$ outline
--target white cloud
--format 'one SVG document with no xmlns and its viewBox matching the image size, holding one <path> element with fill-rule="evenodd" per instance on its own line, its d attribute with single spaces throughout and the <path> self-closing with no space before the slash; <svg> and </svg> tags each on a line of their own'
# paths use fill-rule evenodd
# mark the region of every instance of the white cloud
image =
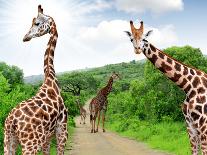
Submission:
<svg viewBox="0 0 207 155">
<path fill-rule="evenodd" d="M 95 27 L 85 27 L 80 30 L 76 38 L 74 39 L 80 42 L 81 42 L 82 46 L 86 47 L 92 52 L 97 54 L 92 58 L 94 59 L 95 58 L 101 66 L 101 64 L 112 63 L 125 61 L 129 61 L 133 59 L 137 59 L 133 51 L 133 47 L 129 39 L 123 31 L 129 31 L 130 27 L 129 28 L 129 23 L 128 21 L 120 20 L 114 20 L 110 21 L 103 21 L 100 23 Z M 156 28 L 145 25 L 145 28 L 146 32 L 151 29 L 154 31 L 150 37 L 149 36 L 149 41 L 154 44 L 157 48 L 164 48 L 170 46 L 178 40 L 176 39 L 178 39 L 173 26 L 171 25 L 167 25 Z M 142 59 L 144 57 L 140 55 L 138 59 Z"/>
<path fill-rule="evenodd" d="M 152 29 L 153 31 L 152 35 L 147 39 L 153 44 L 159 48 L 163 48 L 171 46 L 177 42 L 178 38 L 176 32 L 175 34 L 175 29 L 173 25 L 167 25 L 163 26 L 156 28 L 151 27 L 147 26 L 146 29 L 146 31 Z"/>
<path fill-rule="evenodd" d="M 114 3 L 115 6 L 118 10 L 123 11 L 130 13 L 142 13 L 146 11 L 150 11 L 153 13 L 158 14 L 166 12 L 175 11 L 179 11 L 183 10 L 183 0 L 126 0 L 115 0 Z"/>
<path fill-rule="evenodd" d="M 106 64 L 115 63 L 126 61 L 130 61 L 134 59 L 140 59 L 145 57 L 143 55 L 136 56 L 133 51 L 133 46 L 123 31 L 129 30 L 129 22 L 122 20 L 103 21 L 92 27 L 86 25 L 93 25 L 87 14 L 92 12 L 96 12 L 99 10 L 108 8 L 112 5 L 105 3 L 108 1 L 101 0 L 97 1 L 90 6 L 89 7 L 89 2 L 84 2 L 80 4 L 76 0 L 64 1 L 50 0 L 50 4 L 48 1 L 41 2 L 45 13 L 51 15 L 55 19 L 59 35 L 56 49 L 54 63 L 56 72 L 60 72 L 88 67 L 94 67 L 101 66 Z M 0 37 L 1 44 L 0 51 L 1 56 L 0 61 L 4 61 L 11 65 L 16 65 L 24 70 L 25 76 L 43 73 L 43 59 L 49 35 L 40 38 L 36 38 L 27 43 L 23 43 L 22 41 L 24 34 L 28 31 L 33 17 L 37 15 L 37 6 L 40 2 L 40 0 L 36 1 L 31 0 L 25 1 L 21 0 L 13 2 L 12 0 L 7 1 L 8 5 L 4 5 L 0 12 L 1 21 L 0 26 L 1 30 Z M 173 26 L 168 25 L 162 27 L 154 28 L 154 32 L 151 38 L 153 43 L 159 48 L 163 48 L 169 45 L 170 46 L 177 38 Z M 146 30 L 151 28 L 146 25 Z"/>
</svg>

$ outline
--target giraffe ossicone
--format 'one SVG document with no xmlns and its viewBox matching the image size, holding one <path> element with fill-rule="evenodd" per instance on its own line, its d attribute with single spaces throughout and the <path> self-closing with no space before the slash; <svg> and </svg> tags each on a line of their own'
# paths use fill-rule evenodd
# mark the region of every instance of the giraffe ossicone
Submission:
<svg viewBox="0 0 207 155">
<path fill-rule="evenodd" d="M 29 31 L 24 37 L 23 41 L 29 41 L 33 38 L 42 36 L 48 33 L 50 34 L 50 38 L 47 47 L 44 57 L 44 70 L 45 78 L 43 83 L 36 95 L 30 99 L 22 102 L 12 109 L 5 121 L 4 134 L 4 155 L 8 155 L 15 154 L 18 144 L 20 144 L 22 148 L 22 155 L 31 154 L 35 155 L 41 149 L 45 155 L 50 155 L 50 144 L 51 138 L 54 134 L 56 136 L 57 144 L 57 155 L 64 155 L 64 147 L 66 143 L 68 135 L 67 126 L 67 119 L 68 113 L 63 101 L 55 74 L 54 65 L 53 66 L 54 52 L 58 36 L 56 25 L 52 17 L 43 14 L 43 9 L 39 4 L 38 9 L 38 14 L 37 18 L 34 18 L 32 22 L 32 26 Z"/>
<path fill-rule="evenodd" d="M 135 53 L 138 54 L 143 53 L 152 63 L 156 67 L 178 86 L 186 93 L 186 98 L 182 106 L 182 110 L 184 115 L 190 140 L 192 153 L 194 155 L 199 155 L 199 147 L 200 147 L 203 155 L 207 155 L 207 96 L 207 74 L 197 69 L 188 66 L 182 63 L 171 57 L 155 47 L 145 39 L 142 39 L 144 28 L 142 21 L 139 29 L 135 28 L 132 21 L 130 22 L 131 32 L 133 32 L 128 34 L 133 44 Z M 140 44 L 143 43 L 143 46 Z"/>
</svg>

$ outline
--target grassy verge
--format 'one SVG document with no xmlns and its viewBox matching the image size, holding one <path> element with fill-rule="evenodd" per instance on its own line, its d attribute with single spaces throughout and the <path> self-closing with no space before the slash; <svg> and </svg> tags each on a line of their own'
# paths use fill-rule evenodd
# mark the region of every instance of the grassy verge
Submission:
<svg viewBox="0 0 207 155">
<path fill-rule="evenodd" d="M 111 122 L 111 121 L 107 122 L 106 127 L 110 130 L 117 132 L 121 135 L 129 137 L 146 143 L 152 148 L 165 151 L 165 152 L 169 152 L 173 154 L 180 155 L 189 155 L 191 154 L 189 141 L 188 136 L 186 130 L 185 124 L 180 122 L 170 122 L 152 123 L 136 120 L 138 119 L 118 119 L 118 121 L 115 121 Z"/>
</svg>

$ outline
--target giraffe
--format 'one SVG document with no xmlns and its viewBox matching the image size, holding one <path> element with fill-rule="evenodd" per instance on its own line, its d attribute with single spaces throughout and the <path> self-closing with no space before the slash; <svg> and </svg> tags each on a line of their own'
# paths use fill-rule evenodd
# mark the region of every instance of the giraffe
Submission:
<svg viewBox="0 0 207 155">
<path fill-rule="evenodd" d="M 45 73 L 44 81 L 42 85 L 36 95 L 30 99 L 22 102 L 12 109 L 5 121 L 4 134 L 4 155 L 14 155 L 18 144 L 20 144 L 22 148 L 22 155 L 36 155 L 38 151 L 42 150 L 44 155 L 50 155 L 50 141 L 52 136 L 55 135 L 57 142 L 57 155 L 64 155 L 64 148 L 67 138 L 68 134 L 67 129 L 67 110 L 63 102 L 63 100 L 60 94 L 60 90 L 58 86 L 58 82 L 55 75 L 54 64 L 53 66 L 54 52 L 58 36 L 55 23 L 52 17 L 43 14 L 43 10 L 39 4 L 38 9 L 38 14 L 37 18 L 33 18 L 32 25 L 28 33 L 25 35 L 23 40 L 24 42 L 29 41 L 33 38 L 42 36 L 48 33 L 50 34 L 50 38 L 47 47 L 44 57 L 44 75 Z"/>
<path fill-rule="evenodd" d="M 187 125 L 187 129 L 191 145 L 192 155 L 198 155 L 200 146 L 203 155 L 207 155 L 207 115 L 207 94 L 206 96 L 207 90 L 207 74 L 195 68 L 190 67 L 180 62 L 166 54 L 162 51 L 158 49 L 145 39 L 150 35 L 151 31 L 150 31 L 145 35 L 143 35 L 144 25 L 143 27 L 143 22 L 140 22 L 141 25 L 139 29 L 135 28 L 132 21 L 130 21 L 131 33 L 126 31 L 130 38 L 130 39 L 133 44 L 134 50 L 136 54 L 140 54 L 141 52 L 151 61 L 153 65 L 157 68 L 163 73 L 186 93 L 186 99 L 182 105 L 182 109 L 185 119 Z"/>
<path fill-rule="evenodd" d="M 107 109 L 107 106 L 108 102 L 107 98 L 112 89 L 112 86 L 115 79 L 119 79 L 119 75 L 117 73 L 113 72 L 113 73 L 109 79 L 109 80 L 106 86 L 101 89 L 96 96 L 91 101 L 89 105 L 90 115 L 90 119 L 92 127 L 91 132 L 92 133 L 98 132 L 98 129 L 100 120 L 100 116 L 102 113 L 102 120 L 103 128 L 103 132 L 105 132 L 104 124 L 105 120 L 105 113 Z M 95 130 L 95 126 L 96 118 L 98 115 L 98 122 L 96 132 Z"/>
<path fill-rule="evenodd" d="M 78 98 L 76 101 L 77 106 L 78 106 L 81 118 L 80 123 L 80 125 L 82 120 L 83 122 L 83 124 L 85 124 L 86 112 L 87 111 L 83 108 L 84 107 L 80 105 L 80 101 Z"/>
</svg>

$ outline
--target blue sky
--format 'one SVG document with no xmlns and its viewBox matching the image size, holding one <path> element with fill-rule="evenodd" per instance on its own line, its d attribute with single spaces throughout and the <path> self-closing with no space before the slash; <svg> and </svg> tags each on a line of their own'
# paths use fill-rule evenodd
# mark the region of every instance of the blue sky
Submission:
<svg viewBox="0 0 207 155">
<path fill-rule="evenodd" d="M 207 54 L 206 45 L 206 38 L 207 34 L 206 30 L 207 24 L 206 18 L 207 12 L 206 8 L 207 1 L 203 0 L 198 1 L 192 0 L 114 0 L 37 0 L 8 0 L 6 1 L 0 0 L 0 40 L 1 44 L 0 48 L 1 60 L 11 65 L 15 65 L 23 69 L 25 76 L 39 74 L 43 74 L 43 58 L 49 36 L 49 34 L 40 38 L 36 38 L 27 43 L 22 42 L 23 37 L 30 28 L 33 17 L 37 17 L 37 8 L 38 4 L 42 5 L 45 14 L 52 16 L 56 22 L 59 35 L 57 46 L 55 53 L 55 66 L 56 72 L 60 72 L 90 67 L 96 67 L 113 63 L 126 62 L 135 59 L 144 59 L 143 55 L 138 56 L 134 54 L 132 46 L 128 38 L 122 31 L 129 30 L 129 20 L 134 20 L 138 27 L 140 20 L 144 20 L 145 30 L 153 29 L 154 33 L 149 39 L 156 47 L 161 49 L 176 45 L 180 46 L 189 45 L 201 49 L 204 54 Z"/>
</svg>

